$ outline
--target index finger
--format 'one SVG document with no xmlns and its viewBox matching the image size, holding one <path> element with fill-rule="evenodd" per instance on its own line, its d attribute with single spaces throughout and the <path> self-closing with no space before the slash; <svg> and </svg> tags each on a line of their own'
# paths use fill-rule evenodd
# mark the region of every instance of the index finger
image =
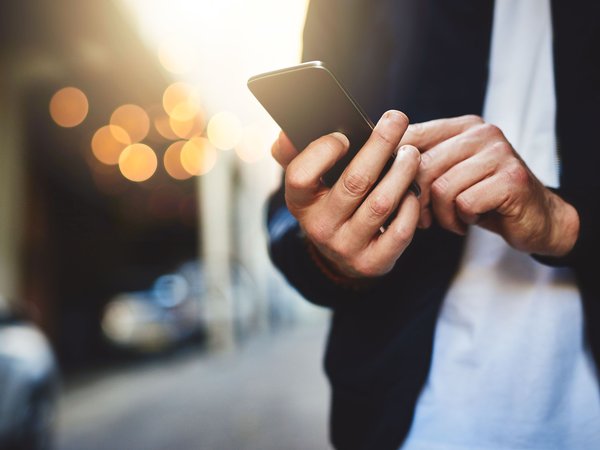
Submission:
<svg viewBox="0 0 600 450">
<path fill-rule="evenodd" d="M 451 138 L 459 134 L 472 127 L 483 123 L 483 119 L 475 115 L 466 115 L 458 117 L 439 119 L 409 125 L 401 140 L 400 145 L 410 144 L 418 148 L 421 152 L 426 151 L 442 142 Z"/>
<path fill-rule="evenodd" d="M 271 150 L 272 155 L 274 158 L 283 168 L 285 170 L 289 164 L 299 153 L 287 136 L 283 131 L 280 131 L 279 135 L 277 139 L 273 144 Z"/>
<path fill-rule="evenodd" d="M 373 186 L 377 183 L 386 164 L 398 148 L 398 144 L 408 125 L 408 117 L 400 111 L 390 110 L 381 117 L 367 141 L 353 158 L 338 180 L 330 190 L 328 201 L 329 207 L 339 217 L 344 220 L 348 219 L 362 202 Z"/>
</svg>

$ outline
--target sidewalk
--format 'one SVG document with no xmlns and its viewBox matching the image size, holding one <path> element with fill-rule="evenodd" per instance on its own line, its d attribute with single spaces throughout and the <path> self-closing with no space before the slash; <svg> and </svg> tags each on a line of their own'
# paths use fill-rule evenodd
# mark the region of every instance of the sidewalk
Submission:
<svg viewBox="0 0 600 450">
<path fill-rule="evenodd" d="M 108 449 L 147 450 L 169 449 L 244 450 L 317 450 L 329 448 L 327 437 L 328 390 L 321 366 L 326 326 L 312 324 L 256 338 L 230 355 L 208 355 L 196 351 L 137 367 L 121 370 L 67 389 L 60 405 L 56 448 L 60 450 L 103 450 Z"/>
</svg>

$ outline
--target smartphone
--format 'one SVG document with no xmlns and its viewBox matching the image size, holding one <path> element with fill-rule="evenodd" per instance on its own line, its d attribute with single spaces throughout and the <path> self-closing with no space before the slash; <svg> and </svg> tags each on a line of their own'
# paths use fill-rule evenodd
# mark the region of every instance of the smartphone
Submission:
<svg viewBox="0 0 600 450">
<path fill-rule="evenodd" d="M 323 180 L 327 186 L 332 186 L 342 173 L 347 165 L 368 139 L 373 129 L 374 125 L 367 115 L 322 61 L 314 61 L 253 76 L 248 81 L 249 89 L 285 133 L 297 149 L 302 150 L 318 138 L 336 131 L 343 133 L 349 139 L 350 147 L 346 155 L 340 160 L 324 175 Z M 392 159 L 384 171 L 390 167 Z"/>
</svg>

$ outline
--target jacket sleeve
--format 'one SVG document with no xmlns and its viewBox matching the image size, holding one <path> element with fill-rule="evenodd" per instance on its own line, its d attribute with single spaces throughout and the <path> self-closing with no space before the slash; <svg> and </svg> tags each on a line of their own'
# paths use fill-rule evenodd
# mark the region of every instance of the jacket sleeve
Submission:
<svg viewBox="0 0 600 450">
<path fill-rule="evenodd" d="M 579 2 L 577 9 L 561 1 L 553 1 L 553 50 L 555 85 L 557 109 L 556 127 L 557 149 L 560 165 L 560 187 L 554 190 L 556 194 L 575 207 L 580 219 L 580 230 L 578 239 L 570 254 L 560 258 L 535 257 L 540 261 L 546 264 L 571 267 L 578 273 L 593 271 L 600 248 L 600 209 L 599 205 L 600 179 L 597 172 L 600 165 L 600 155 L 596 138 L 600 114 L 598 106 L 600 99 L 600 60 L 600 28 L 593 19 L 600 14 L 600 2 Z"/>
<path fill-rule="evenodd" d="M 281 188 L 269 198 L 267 223 L 269 239 L 269 252 L 271 259 L 275 265 L 283 274 L 292 286 L 296 289 L 309 301 L 322 306 L 333 307 L 340 301 L 348 301 L 352 298 L 358 299 L 363 293 L 336 283 L 328 278 L 317 266 L 309 254 L 307 243 L 302 231 L 297 221 L 288 210 L 285 204 L 283 188 Z"/>
</svg>

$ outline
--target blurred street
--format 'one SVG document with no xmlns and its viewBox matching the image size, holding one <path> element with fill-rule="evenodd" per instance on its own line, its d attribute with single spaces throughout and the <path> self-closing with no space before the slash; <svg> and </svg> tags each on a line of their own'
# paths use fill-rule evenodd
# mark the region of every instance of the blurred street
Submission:
<svg viewBox="0 0 600 450">
<path fill-rule="evenodd" d="M 65 387 L 59 410 L 57 444 L 58 450 L 143 449 L 272 450 L 328 449 L 327 428 L 328 388 L 321 368 L 326 326 L 320 323 L 300 326 L 253 339 L 232 353 L 213 355 L 192 350 L 169 356 L 73 382 Z"/>
</svg>

